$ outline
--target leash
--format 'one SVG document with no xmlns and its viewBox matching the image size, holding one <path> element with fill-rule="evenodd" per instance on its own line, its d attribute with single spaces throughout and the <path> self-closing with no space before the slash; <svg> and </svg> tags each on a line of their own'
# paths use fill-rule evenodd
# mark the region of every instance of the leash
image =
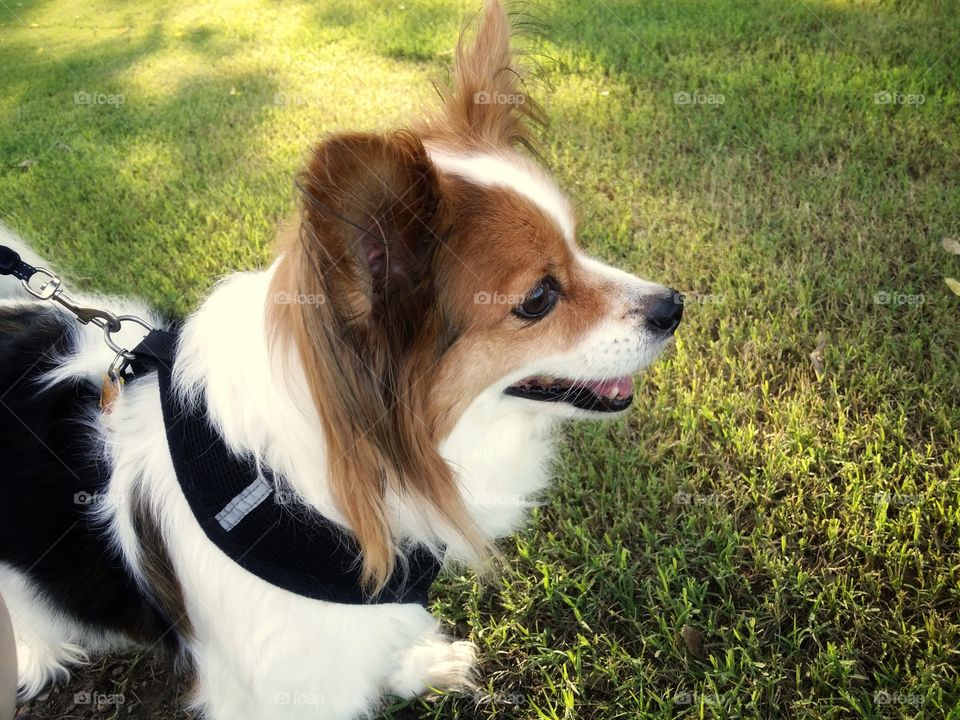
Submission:
<svg viewBox="0 0 960 720">
<path fill-rule="evenodd" d="M 141 318 L 133 315 L 116 315 L 106 310 L 82 305 L 76 302 L 68 295 L 60 277 L 45 267 L 35 267 L 24 261 L 18 253 L 8 246 L 0 245 L 0 275 L 12 276 L 20 280 L 24 288 L 36 298 L 56 302 L 73 314 L 81 325 L 93 324 L 103 330 L 105 343 L 116 354 L 106 373 L 111 389 L 105 384 L 101 406 L 108 407 L 122 386 L 125 374 L 138 356 L 136 350 L 131 351 L 119 344 L 113 336 L 121 331 L 124 323 L 133 323 L 145 329 L 148 337 L 153 333 L 163 333 Z M 172 352 L 168 357 L 158 359 L 172 360 Z M 157 343 L 152 343 L 151 348 Z"/>
</svg>

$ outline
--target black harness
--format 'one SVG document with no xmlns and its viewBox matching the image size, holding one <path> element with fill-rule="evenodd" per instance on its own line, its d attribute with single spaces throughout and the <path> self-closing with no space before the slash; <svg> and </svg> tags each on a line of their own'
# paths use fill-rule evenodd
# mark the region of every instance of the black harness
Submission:
<svg viewBox="0 0 960 720">
<path fill-rule="evenodd" d="M 427 603 L 429 589 L 441 568 L 438 559 L 423 546 L 410 547 L 397 561 L 397 568 L 381 592 L 373 597 L 364 591 L 361 581 L 361 553 L 354 537 L 313 509 L 284 492 L 271 472 L 251 460 L 231 453 L 203 410 L 182 405 L 173 391 L 171 374 L 178 338 L 176 333 L 153 329 L 132 352 L 131 367 L 136 375 L 156 369 L 168 445 L 179 484 L 195 517 L 208 538 L 234 562 L 266 582 L 307 598 L 347 604 Z M 13 275 L 27 283 L 36 271 L 9 248 L 0 245 L 0 274 Z"/>
</svg>

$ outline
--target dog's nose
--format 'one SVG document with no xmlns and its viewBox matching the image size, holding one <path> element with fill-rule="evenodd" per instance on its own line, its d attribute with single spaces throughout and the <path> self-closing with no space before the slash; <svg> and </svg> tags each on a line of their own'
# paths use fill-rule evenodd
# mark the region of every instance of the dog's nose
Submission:
<svg viewBox="0 0 960 720">
<path fill-rule="evenodd" d="M 648 329 L 656 334 L 668 335 L 673 333 L 679 325 L 683 314 L 683 296 L 680 292 L 667 288 L 666 292 L 644 298 L 639 309 L 645 325 Z"/>
</svg>

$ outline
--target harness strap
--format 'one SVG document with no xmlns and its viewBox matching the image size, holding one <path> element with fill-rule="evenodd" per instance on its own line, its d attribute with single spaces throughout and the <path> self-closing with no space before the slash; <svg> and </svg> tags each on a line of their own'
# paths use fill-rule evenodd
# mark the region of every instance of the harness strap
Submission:
<svg viewBox="0 0 960 720">
<path fill-rule="evenodd" d="M 361 578 L 361 551 L 354 536 L 284 490 L 277 477 L 250 458 L 241 457 L 230 450 L 203 410 L 183 405 L 173 388 L 172 368 L 178 336 L 170 331 L 152 330 L 134 351 L 133 370 L 157 369 L 166 434 L 177 478 L 195 517 L 208 538 L 234 562 L 265 581 L 299 595 L 325 601 L 352 604 L 415 603 L 427 606 L 429 589 L 440 570 L 440 563 L 428 549 L 418 546 L 410 548 L 397 558 L 398 567 L 382 591 L 372 597 L 364 591 Z"/>
<path fill-rule="evenodd" d="M 168 369 L 172 368 L 174 361 L 178 339 L 178 333 L 164 330 L 152 329 L 131 352 L 134 357 L 129 364 L 135 375 L 136 375 L 154 368 L 164 367 Z"/>
</svg>

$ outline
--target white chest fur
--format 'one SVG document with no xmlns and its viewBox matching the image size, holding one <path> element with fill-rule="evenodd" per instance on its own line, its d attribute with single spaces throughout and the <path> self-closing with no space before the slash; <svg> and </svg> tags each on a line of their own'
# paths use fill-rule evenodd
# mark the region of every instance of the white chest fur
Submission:
<svg viewBox="0 0 960 720">
<path fill-rule="evenodd" d="M 285 364 L 270 356 L 264 316 L 273 268 L 260 272 L 238 274 L 222 282 L 185 327 L 177 368 L 179 384 L 190 395 L 203 394 L 213 418 L 231 447 L 254 454 L 285 477 L 295 491 L 329 517 L 343 521 L 331 497 L 324 470 L 327 464 L 322 429 L 310 402 L 308 388 L 295 358 Z M 503 398 L 502 388 L 489 388 L 473 402 L 439 449 L 457 475 L 465 504 L 483 533 L 491 539 L 516 530 L 548 480 L 553 418 L 521 410 Z M 431 528 L 417 508 L 408 507 L 400 497 L 389 502 L 398 534 L 413 540 L 440 539 L 452 560 L 465 558 L 455 539 L 436 526 Z"/>
</svg>

